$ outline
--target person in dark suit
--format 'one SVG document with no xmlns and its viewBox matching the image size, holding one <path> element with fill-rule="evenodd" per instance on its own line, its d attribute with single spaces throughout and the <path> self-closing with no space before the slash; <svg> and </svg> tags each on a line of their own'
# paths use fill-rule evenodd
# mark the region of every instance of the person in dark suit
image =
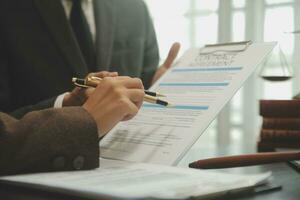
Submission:
<svg viewBox="0 0 300 200">
<path fill-rule="evenodd" d="M 134 77 L 140 77 L 147 89 L 163 73 L 168 66 L 164 65 L 157 70 L 159 58 L 157 43 L 153 26 L 147 9 L 143 1 L 138 0 L 31 0 L 0 0 L 0 110 L 19 118 L 30 111 L 53 107 L 58 100 L 58 96 L 73 89 L 71 81 L 72 77 L 86 77 L 90 72 L 109 71 L 118 72 L 118 74 Z M 61 101 L 60 105 L 64 105 L 65 95 Z"/>
<path fill-rule="evenodd" d="M 94 91 L 88 91 L 89 97 L 82 107 L 70 107 L 58 109 L 48 109 L 28 113 L 22 119 L 17 120 L 6 114 L 0 112 L 0 175 L 7 175 L 23 173 L 70 170 L 91 169 L 99 167 L 99 150 L 98 139 L 102 137 L 120 121 L 131 119 L 138 111 L 142 103 L 145 94 L 141 80 L 135 78 L 121 77 L 109 78 L 103 80 Z"/>
</svg>

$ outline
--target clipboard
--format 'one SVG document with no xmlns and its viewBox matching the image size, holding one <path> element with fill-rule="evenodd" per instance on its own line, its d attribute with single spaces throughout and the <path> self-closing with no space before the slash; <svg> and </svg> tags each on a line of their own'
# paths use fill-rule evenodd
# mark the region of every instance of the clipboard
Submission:
<svg viewBox="0 0 300 200">
<path fill-rule="evenodd" d="M 246 51 L 248 48 L 252 43 L 251 39 L 247 41 L 235 42 L 223 43 L 213 44 L 209 44 L 205 45 L 202 49 L 201 48 L 199 54 L 202 55 L 207 55 L 221 53 L 237 53 Z"/>
<path fill-rule="evenodd" d="M 226 66 L 230 65 L 234 62 L 235 58 L 239 53 L 244 52 L 249 48 L 253 41 L 249 40 L 248 41 L 234 42 L 224 43 L 212 44 L 208 44 L 206 45 L 197 52 L 197 55 L 195 55 L 195 59 L 189 63 L 189 65 L 196 66 L 200 65 L 215 66 Z"/>
</svg>

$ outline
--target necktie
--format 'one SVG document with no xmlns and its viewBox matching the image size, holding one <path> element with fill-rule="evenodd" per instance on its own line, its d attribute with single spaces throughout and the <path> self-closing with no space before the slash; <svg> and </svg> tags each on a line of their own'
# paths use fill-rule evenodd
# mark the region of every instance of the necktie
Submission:
<svg viewBox="0 0 300 200">
<path fill-rule="evenodd" d="M 73 29 L 74 35 L 75 35 L 80 48 L 83 56 L 90 71 L 94 71 L 96 66 L 96 61 L 95 48 L 93 42 L 92 35 L 86 18 L 83 11 L 81 4 L 81 0 L 72 0 L 73 4 L 71 11 L 70 18 L 70 22 Z"/>
</svg>

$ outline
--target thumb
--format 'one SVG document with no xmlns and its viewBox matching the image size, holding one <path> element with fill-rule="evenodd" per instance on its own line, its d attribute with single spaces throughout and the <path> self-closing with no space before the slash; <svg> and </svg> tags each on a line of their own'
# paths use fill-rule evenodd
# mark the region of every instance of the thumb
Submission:
<svg viewBox="0 0 300 200">
<path fill-rule="evenodd" d="M 168 69 L 171 67 L 179 52 L 180 48 L 180 43 L 177 42 L 173 44 L 169 51 L 167 58 L 162 66 Z"/>
</svg>

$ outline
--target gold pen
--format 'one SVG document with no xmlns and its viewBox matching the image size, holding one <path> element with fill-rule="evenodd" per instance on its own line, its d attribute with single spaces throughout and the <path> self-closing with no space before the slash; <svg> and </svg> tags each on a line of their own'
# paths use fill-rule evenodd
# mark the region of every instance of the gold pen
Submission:
<svg viewBox="0 0 300 200">
<path fill-rule="evenodd" d="M 147 90 L 145 90 L 145 94 L 156 97 L 165 97 L 165 95 L 161 94 L 160 93 Z"/>
<path fill-rule="evenodd" d="M 77 86 L 82 88 L 97 87 L 97 86 L 102 80 L 102 78 L 91 76 L 84 79 L 76 78 L 72 78 L 72 82 Z M 171 104 L 168 102 L 157 98 L 157 96 L 164 96 L 164 95 L 154 92 L 149 91 L 145 91 L 144 101 L 146 101 L 146 102 L 160 105 L 164 106 L 168 106 Z"/>
</svg>

